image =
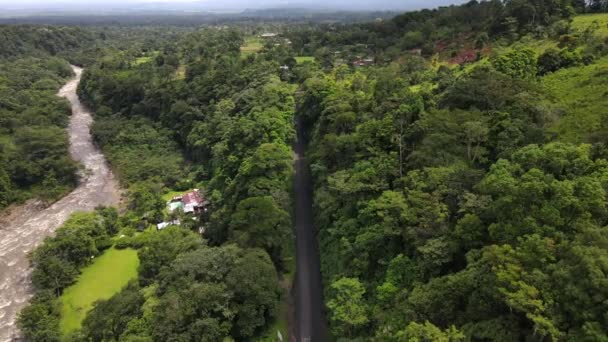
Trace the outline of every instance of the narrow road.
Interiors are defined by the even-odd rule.
[[[19,334],[15,322],[19,311],[26,305],[32,294],[30,280],[30,270],[27,254],[43,241],[45,237],[50,235],[75,211],[89,211],[100,205],[116,205],[119,201],[119,187],[103,155],[92,143],[89,128],[92,122],[92,115],[79,101],[76,91],[82,72],[81,68],[73,67],[76,77],[69,81],[60,91],[58,95],[67,98],[73,108],[68,130],[70,141],[70,153],[74,159],[81,162],[86,169],[81,176],[81,183],[75,190],[48,208],[43,208],[33,200],[17,209],[0,224],[0,341],[5,342],[18,340]]]
[[[313,225],[312,202],[312,181],[309,166],[305,157],[305,146],[303,126],[299,121],[297,127],[298,134],[297,141],[294,146],[295,158],[295,179],[294,183],[295,201],[296,254],[296,283],[295,292],[296,340],[300,342],[316,341],[328,341],[328,335],[323,302],[323,292],[320,269],[320,264],[316,232]]]

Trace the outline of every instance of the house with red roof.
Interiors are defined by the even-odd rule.
[[[199,189],[195,189],[191,191],[178,196],[173,197],[168,203],[168,209],[170,213],[179,208],[181,208],[185,214],[186,213],[199,214],[203,212],[208,202],[204,197]]]

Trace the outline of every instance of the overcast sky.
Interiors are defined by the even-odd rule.
[[[461,0],[49,0],[45,1],[37,0],[0,0],[0,10],[10,10],[27,9],[31,10],[68,9],[78,10],[83,9],[105,9],[109,10],[118,9],[139,9],[143,8],[152,9],[197,10],[201,11],[225,9],[234,10],[286,7],[299,7],[356,10],[407,10],[434,7],[465,2]]]

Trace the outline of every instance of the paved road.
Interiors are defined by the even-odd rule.
[[[87,170],[82,174],[81,183],[73,192],[47,208],[42,208],[39,202],[33,201],[15,210],[13,214],[5,218],[5,222],[0,222],[0,341],[12,341],[18,339],[18,331],[15,324],[17,314],[27,303],[31,296],[29,263],[26,255],[51,234],[75,211],[89,211],[100,205],[116,205],[119,200],[119,188],[101,152],[92,145],[89,129],[92,119],[90,112],[81,104],[76,94],[76,90],[83,69],[73,67],[77,76],[66,84],[57,95],[67,98],[71,104],[73,112],[68,130],[70,138],[70,152],[73,158],[81,162]]]
[[[296,318],[296,340],[302,342],[315,341],[328,341],[328,335],[323,302],[323,291],[321,279],[318,246],[312,218],[312,183],[309,166],[305,158],[305,145],[302,125],[298,124],[298,139],[294,146],[295,158],[295,169],[296,173],[294,186],[295,200],[296,246],[296,261],[297,265],[295,294],[296,298],[295,314]]]

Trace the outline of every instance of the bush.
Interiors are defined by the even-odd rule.
[[[538,57],[538,72],[541,76],[551,72],[554,72],[560,69],[570,67],[582,63],[589,64],[596,58],[591,54],[586,54],[583,58],[579,52],[566,49],[559,51],[555,49],[548,49]]]

